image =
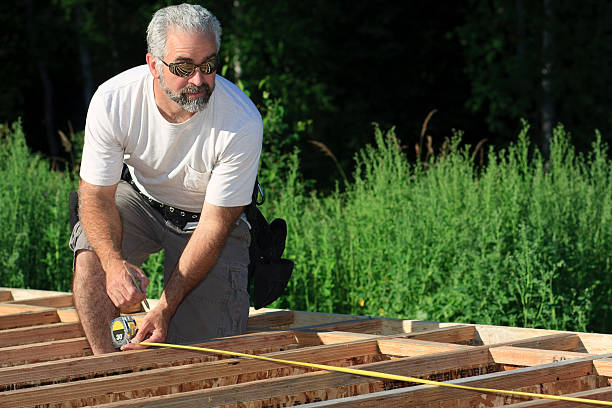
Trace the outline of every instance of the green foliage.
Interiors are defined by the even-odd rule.
[[[262,79],[258,85],[258,89],[262,94],[262,104],[258,107],[262,115],[264,134],[258,179],[260,183],[265,189],[265,194],[277,194],[282,187],[282,176],[287,173],[291,158],[292,152],[302,138],[310,121],[297,121],[292,127],[287,123],[285,103],[279,98],[274,98],[268,90],[268,79]]]
[[[52,290],[70,290],[72,272],[72,253],[68,247],[69,232],[68,193],[76,188],[76,183],[68,174],[51,171],[49,162],[40,156],[31,153],[26,145],[20,122],[16,122],[11,128],[1,127],[2,143],[0,147],[0,210],[5,218],[0,229],[0,285],[14,287],[42,288]]]
[[[464,322],[541,327],[553,329],[612,331],[609,298],[612,286],[609,264],[611,250],[612,210],[610,203],[612,167],[599,134],[588,159],[575,154],[563,127],[556,128],[550,163],[545,163],[528,141],[526,124],[516,143],[498,153],[490,150],[486,167],[475,169],[467,147],[460,147],[460,135],[454,136],[445,155],[430,159],[426,168],[408,163],[391,129],[385,134],[376,126],[376,145],[366,147],[356,156],[355,179],[342,194],[338,190],[329,196],[306,195],[295,171],[297,157],[292,164],[293,171],[284,182],[284,195],[273,199],[275,216],[286,218],[290,227],[286,255],[296,261],[296,269],[286,295],[275,304],[280,307],[317,311]]]

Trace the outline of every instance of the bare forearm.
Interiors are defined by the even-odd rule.
[[[107,270],[109,261],[122,259],[121,251],[122,229],[119,213],[114,201],[114,194],[100,194],[92,191],[85,186],[81,185],[79,192],[80,206],[80,217],[81,223],[90,243],[101,262],[104,269]]]
[[[122,224],[118,209],[115,203],[115,196],[117,185],[107,186],[97,186],[81,181],[79,190],[81,223],[88,239],[102,267],[105,277],[106,292],[113,303],[118,308],[135,304],[143,299],[149,281],[143,271],[137,266],[130,264],[124,260],[121,252],[122,234]],[[139,285],[133,280],[140,281]]]

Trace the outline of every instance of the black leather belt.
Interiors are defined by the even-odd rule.
[[[170,222],[177,227],[184,230],[193,230],[200,218],[200,213],[192,212],[164,204],[149,197],[140,191],[132,179],[127,167],[125,167],[121,178],[127,182],[156,210],[161,214],[164,219]]]
[[[188,228],[187,223],[191,222],[196,223],[200,220],[200,213],[191,212],[161,203],[147,196],[138,190],[134,183],[130,183],[149,204],[162,215],[164,219],[170,222],[179,228],[184,230],[195,229],[195,224],[192,228]]]

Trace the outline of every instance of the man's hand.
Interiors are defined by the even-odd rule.
[[[106,288],[107,294],[115,306],[119,308],[131,306],[140,302],[146,298],[146,289],[149,283],[149,280],[141,269],[121,259],[115,259],[108,262],[105,269],[106,275]]]
[[[159,343],[163,343],[165,340],[167,335],[170,318],[167,313],[167,310],[160,304],[149,312],[144,318],[136,336],[131,341],[131,342],[121,347],[121,350],[132,350],[143,349],[148,346],[137,344],[143,341]]]

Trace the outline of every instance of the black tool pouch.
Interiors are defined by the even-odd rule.
[[[284,219],[275,219],[269,224],[257,206],[257,185],[251,204],[245,208],[245,214],[251,227],[251,242],[249,250],[250,260],[249,269],[249,287],[252,283],[252,295],[254,306],[257,309],[267,306],[283,294],[291,276],[294,265],[292,261],[281,258],[285,245],[287,233],[287,225]]]
[[[79,220],[78,207],[79,203],[78,202],[78,194],[75,190],[69,193],[69,215],[70,231],[72,231],[75,225]]]

